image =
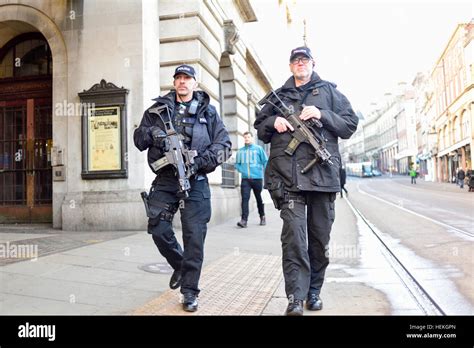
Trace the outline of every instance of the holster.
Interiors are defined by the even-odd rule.
[[[275,183],[271,183],[268,188],[270,195],[275,207],[277,210],[281,210],[281,207],[284,201],[285,191],[282,182],[277,182]]]
[[[162,202],[157,200],[153,200],[153,191],[154,193],[153,186],[149,194],[146,194],[146,192],[142,192],[141,195],[144,202],[146,211],[147,217],[153,220],[160,220],[170,222],[173,220],[174,215],[178,209],[175,204],[167,203]]]
[[[287,191],[284,186],[281,182],[280,182],[270,184],[268,189],[274,205],[277,210],[281,210],[283,204],[291,202],[297,203],[306,204],[306,199],[304,195],[300,193]]]

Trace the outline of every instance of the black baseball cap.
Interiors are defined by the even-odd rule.
[[[189,76],[195,79],[196,81],[196,76],[195,69],[191,66],[183,64],[177,67],[173,76],[174,79],[178,74],[184,74]]]
[[[292,50],[291,53],[290,57],[290,61],[296,57],[298,55],[304,55],[311,59],[313,59],[313,57],[311,51],[308,47],[304,46],[300,47],[298,47]]]

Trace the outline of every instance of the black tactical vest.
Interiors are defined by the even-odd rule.
[[[190,109],[192,109],[192,102],[183,103],[175,102],[175,113],[174,122],[177,133],[182,135],[183,139],[183,143],[188,147],[192,146],[191,145],[193,130],[194,125],[196,121],[196,115],[190,113]]]

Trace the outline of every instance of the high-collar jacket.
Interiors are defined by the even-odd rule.
[[[270,157],[265,173],[265,188],[270,190],[275,189],[283,184],[288,191],[307,191],[340,192],[340,172],[341,160],[338,148],[338,138],[347,139],[356,131],[359,119],[353,110],[349,101],[342,93],[338,91],[335,84],[321,79],[317,73],[313,71],[310,82],[298,88],[295,85],[294,78],[290,77],[282,87],[275,91],[286,105],[292,105],[297,113],[301,112],[303,104],[307,106],[316,106],[321,112],[321,122],[324,127],[315,129],[327,140],[325,146],[332,156],[333,165],[318,163],[303,175],[300,170],[315,158],[315,152],[309,144],[301,143],[292,157],[284,152],[292,138],[290,132],[278,133],[274,127],[276,117],[281,115],[271,104],[267,103],[258,114],[254,126],[258,132],[258,137],[265,143],[271,143]]]
[[[210,99],[208,94],[203,91],[195,91],[192,97],[200,101],[196,115],[196,121],[193,127],[192,138],[190,149],[197,150],[197,155],[196,162],[199,162],[199,174],[204,174],[209,173],[215,170],[217,166],[221,164],[229,158],[231,154],[231,142],[227,131],[214,106],[210,105]],[[170,116],[174,119],[174,113],[176,94],[174,90],[165,95],[154,99],[155,103],[145,111],[139,127],[134,132],[134,142],[136,147],[141,151],[148,150],[148,163],[150,164],[164,156],[162,150],[153,145],[153,139],[151,134],[152,128],[157,126],[164,130],[164,125],[160,118],[155,114],[149,112],[150,109],[162,105],[167,105],[170,112]],[[166,167],[161,170],[169,175],[174,174],[170,169]]]

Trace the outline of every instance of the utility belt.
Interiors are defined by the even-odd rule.
[[[269,192],[273,202],[276,209],[281,210],[283,204],[291,202],[296,203],[306,204],[306,198],[303,193],[293,192],[288,191],[280,181],[279,183],[269,185]]]

